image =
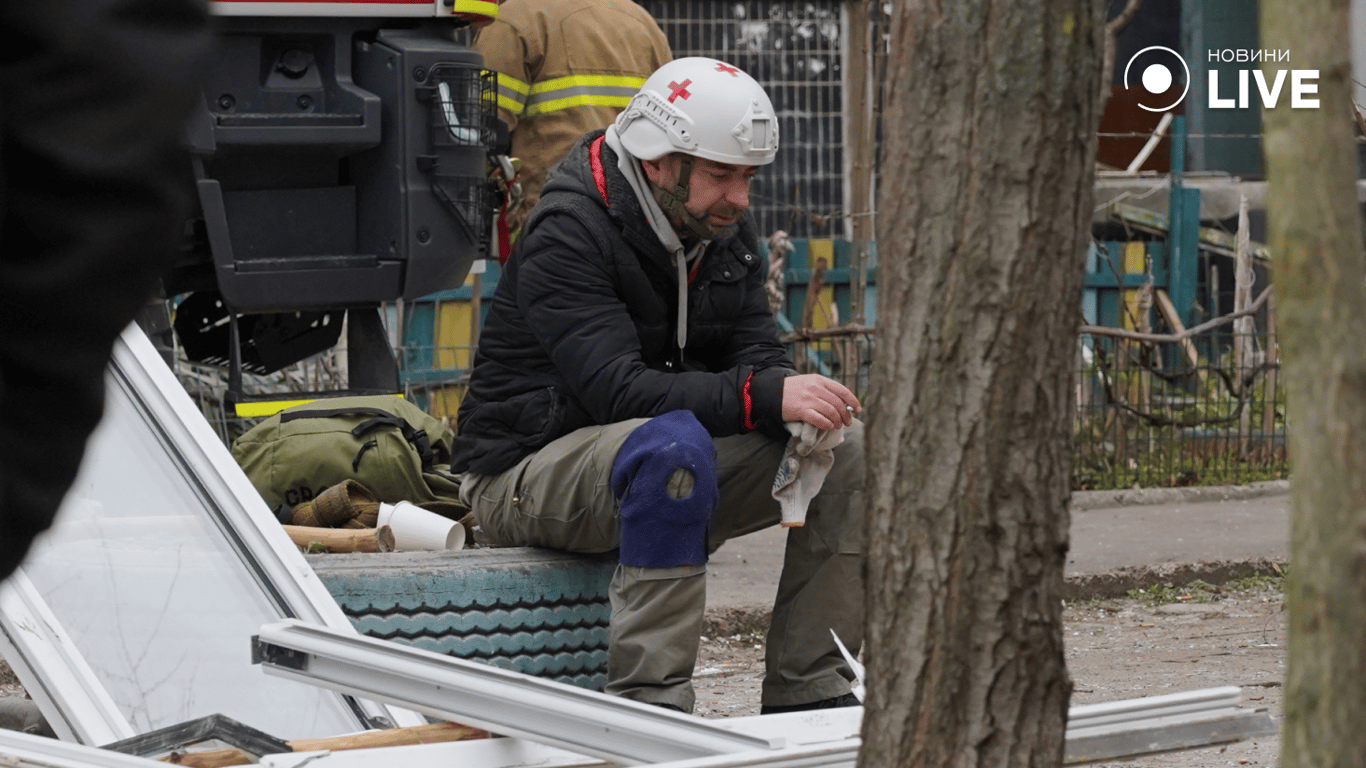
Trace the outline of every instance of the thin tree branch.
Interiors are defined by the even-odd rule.
[[[1141,0],[1128,0],[1125,7],[1121,13],[1106,23],[1103,47],[1102,76],[1100,90],[1100,103],[1102,111],[1110,95],[1117,44],[1117,38],[1124,28],[1128,26],[1136,15],[1141,5]]]
[[[790,333],[784,335],[779,339],[784,343],[829,338],[876,334],[876,326],[849,324],[841,326],[823,329],[800,328]]]
[[[1154,334],[1137,332],[1103,326],[1089,325],[1081,325],[1079,333],[1115,337],[1134,340],[1156,342],[1177,342],[1200,334],[1243,317],[1257,312],[1270,296],[1273,287],[1268,285],[1253,303],[1244,310],[1215,318],[1176,334]]]
[[[1096,367],[1100,375],[1100,381],[1108,403],[1156,427],[1188,428],[1201,426],[1224,425],[1236,422],[1249,401],[1247,393],[1235,394],[1236,404],[1231,414],[1226,416],[1203,416],[1185,419],[1178,419],[1145,410],[1129,402],[1119,390],[1119,385],[1109,365],[1107,356],[1098,350]],[[1231,382],[1226,371],[1219,369],[1209,369],[1222,378],[1226,387],[1231,387]],[[1256,369],[1254,376],[1260,371]]]

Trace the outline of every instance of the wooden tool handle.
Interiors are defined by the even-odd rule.
[[[314,542],[327,546],[331,552],[343,553],[352,552],[392,552],[395,547],[394,535],[388,526],[377,528],[347,529],[285,525],[283,527],[294,543],[302,548],[306,548]]]

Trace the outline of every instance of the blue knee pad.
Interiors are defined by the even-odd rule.
[[[611,476],[612,489],[620,508],[620,562],[625,565],[662,568],[705,563],[707,559],[707,530],[710,515],[718,499],[716,452],[711,436],[690,411],[678,410],[655,417],[633,431],[620,448],[613,465]],[[680,468],[692,474],[694,483],[691,495],[682,499],[672,498],[666,486],[671,476]]]

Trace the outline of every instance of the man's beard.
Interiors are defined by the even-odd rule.
[[[695,219],[709,234],[705,239],[714,241],[727,238],[736,234],[739,228],[739,217],[731,224],[723,226],[714,225],[702,219]],[[696,232],[685,224],[680,216],[672,210],[664,210],[665,215],[676,232],[682,237],[695,236]]]
[[[724,226],[718,226],[707,223],[706,227],[714,233],[710,240],[718,240],[730,237],[736,234],[739,228],[739,220],[738,217],[734,223]]]

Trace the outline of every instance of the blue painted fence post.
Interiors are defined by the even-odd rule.
[[[1170,257],[1170,296],[1183,324],[1190,328],[1192,310],[1194,306],[1198,276],[1200,212],[1200,190],[1184,188],[1183,179],[1186,142],[1186,125],[1184,116],[1175,116],[1172,122],[1171,144],[1168,245]]]

